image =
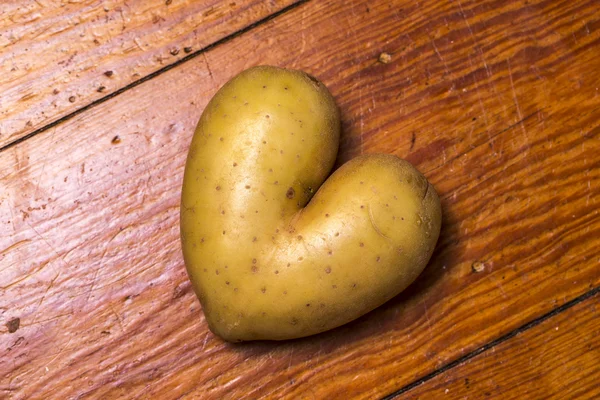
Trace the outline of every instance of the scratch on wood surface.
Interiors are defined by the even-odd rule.
[[[492,78],[492,74],[489,68],[486,60],[482,49],[480,48],[478,48],[478,52],[480,55],[482,59],[488,78]],[[495,91],[495,84],[493,84],[494,89]]]
[[[486,126],[486,131],[489,139],[490,133],[488,129],[487,129],[489,126],[489,122],[486,110],[482,100],[478,83],[475,79],[475,75],[473,75],[473,81],[477,98],[484,117],[484,121]],[[472,68],[475,68],[470,55],[468,55],[469,62]]]
[[[527,134],[523,123],[523,119],[521,111],[516,92],[513,79],[511,66],[509,57],[508,59],[507,57],[507,61],[509,76],[513,97],[516,107],[518,117],[521,122],[521,126],[524,134]]]
[[[464,11],[464,9],[460,0],[457,0],[457,2],[459,6],[461,14],[462,17],[465,22],[468,29],[471,37],[472,37],[474,43],[477,44],[477,40],[472,29],[467,17]]]
[[[40,175],[38,178],[37,184],[34,192],[37,197],[38,193],[39,188],[44,172],[48,159],[51,153],[49,152],[45,152],[45,154],[44,158]],[[56,131],[56,126],[53,130],[50,141],[50,148],[53,148],[54,144],[54,139]]]
[[[502,286],[502,282],[498,280],[494,280],[494,284],[498,289],[501,293],[503,298],[505,299],[509,299],[508,295],[507,295]],[[491,275],[489,275],[490,277],[490,279],[492,279]]]
[[[148,190],[151,190],[150,183],[151,180],[153,175],[152,174],[149,167],[148,166],[147,161],[143,160],[143,165],[145,172],[148,177],[148,178],[143,180],[144,182],[144,187],[142,191],[142,199],[140,205],[142,209],[144,205],[146,200],[146,194]],[[117,232],[117,235],[113,236],[113,240],[118,234]],[[171,127],[174,125],[172,123]]]
[[[459,7],[461,15],[466,25],[472,40],[473,44],[481,58],[489,80],[492,76],[492,74],[489,67],[483,51],[479,45],[479,42],[473,31],[471,26],[465,13],[464,9],[460,0],[457,0]],[[498,100],[498,104],[502,105],[505,117],[506,115],[506,107],[503,102],[499,96],[494,79],[490,83],[495,95]]]
[[[205,347],[208,339],[209,333],[207,332],[204,337],[204,339],[202,345],[201,350],[204,350]]]
[[[300,50],[298,51],[296,56],[291,64],[292,69],[293,68],[298,68],[297,65],[299,60],[303,57],[306,45],[305,29],[306,15],[305,16],[307,8],[302,8],[302,13],[300,17],[300,29],[301,41]]]
[[[39,302],[36,307],[34,314],[35,316],[33,321],[32,324],[35,324],[37,320],[39,313],[38,315],[38,310],[42,304],[51,288],[53,287],[54,283],[58,278],[61,272],[57,272],[55,276],[50,282]]]
[[[322,351],[322,343],[320,343],[319,346],[319,348],[316,355],[316,360],[315,364],[318,365],[319,365],[319,362]]]
[[[15,159],[16,172],[22,169],[21,163],[21,159],[20,159],[18,150],[18,146],[14,147],[13,148],[13,152],[12,152]],[[5,175],[7,176],[2,177],[2,179],[8,179],[9,177],[9,175]]]
[[[21,326],[29,326],[43,324],[68,316],[72,316],[73,315],[73,311],[65,313],[64,313],[50,317],[51,318],[41,319],[37,319],[33,322],[23,325]]]
[[[146,198],[146,194],[148,190],[151,190],[150,182],[152,178],[152,175],[148,169],[149,168],[146,168],[147,170],[148,177],[145,181],[144,179],[145,185],[145,187],[143,191],[142,196],[141,206],[143,207],[144,203],[145,205]]]
[[[47,363],[46,363],[44,367],[47,369],[54,361],[68,349],[73,339],[73,336],[71,336],[68,341],[66,345],[61,348],[56,354],[47,356],[48,357],[55,356]]]
[[[119,315],[115,310],[112,303],[109,302],[108,305],[112,312],[115,316],[117,320],[122,332],[124,333],[125,331],[123,323],[120,316]]]
[[[99,270],[101,266],[99,266],[99,267],[95,269],[94,274],[92,280],[92,282],[88,291],[88,294],[86,299],[86,303],[89,303],[89,300],[94,287]],[[106,254],[106,248],[105,250],[102,257],[103,259],[105,252]]]
[[[434,38],[430,38],[432,44],[436,54],[442,62],[444,66],[445,71],[448,76],[450,75],[450,71],[447,64],[445,60],[442,56],[440,52],[435,43],[435,39]]]
[[[119,12],[122,22],[122,33],[126,28],[126,20],[123,12],[123,8],[122,7],[118,7],[114,9]]]
[[[216,85],[216,83],[210,67],[206,54],[206,52],[203,52],[202,54],[210,77],[212,82]]]
[[[137,47],[142,51],[144,51],[143,45],[141,43],[139,38],[137,37],[136,36],[133,40]]]
[[[49,264],[49,262],[47,262],[40,264],[34,271],[30,272],[29,272],[24,276],[4,286],[0,286],[0,289],[5,290],[6,290],[22,282],[36,274],[42,270],[45,266]]]
[[[30,229],[34,231],[37,236],[53,251],[57,258],[61,260],[66,267],[70,267],[70,266],[66,261],[63,256],[59,254],[55,248],[27,221],[24,222],[28,225]],[[54,268],[53,264],[52,267],[53,268],[55,272],[59,272]]]

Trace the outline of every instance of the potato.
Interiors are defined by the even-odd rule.
[[[186,164],[181,203],[181,239],[186,268],[211,330],[227,341],[280,340],[307,336],[331,329],[355,319],[389,300],[409,285],[425,267],[432,253],[440,231],[441,209],[437,193],[423,175],[407,162],[391,155],[368,155],[357,157],[341,167],[326,180],[337,154],[340,128],[339,112],[330,93],[319,81],[303,72],[264,66],[246,70],[224,85],[208,104],[197,126]]]

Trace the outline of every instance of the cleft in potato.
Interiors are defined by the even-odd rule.
[[[340,131],[340,116],[331,94],[318,80],[302,72],[261,65],[244,71],[225,84],[208,104],[196,128],[186,163],[181,202],[181,240],[186,268],[211,330],[227,341],[282,340],[307,336],[331,329],[353,320],[386,302],[406,288],[421,273],[431,256],[440,232],[441,208],[436,191],[423,175],[407,162],[391,155],[364,155],[349,161],[328,177],[337,155]]]

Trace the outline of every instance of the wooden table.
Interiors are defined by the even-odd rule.
[[[600,393],[600,3],[596,0],[469,1],[465,0],[382,1],[204,0],[5,0],[0,3],[0,399],[242,398],[329,399],[598,398]],[[319,336],[281,343],[257,342],[229,345],[210,333],[187,278],[180,250],[178,218],[183,167],[194,126],[208,100],[223,83],[243,69],[260,63],[302,69],[320,78],[331,89],[343,114],[343,136],[338,165],[361,153],[386,152],[406,158],[421,170],[440,192],[444,214],[442,233],[435,254],[422,276],[408,290],[359,320]]]

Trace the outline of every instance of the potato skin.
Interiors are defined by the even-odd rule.
[[[181,202],[181,236],[185,265],[211,330],[227,341],[258,340],[283,340],[315,334],[344,324],[379,306],[400,292],[414,280],[427,264],[439,235],[442,209],[436,191],[419,172],[407,162],[390,155],[367,155],[358,157],[343,165],[325,182],[337,154],[340,126],[338,110],[331,95],[321,83],[302,72],[263,66],[244,71],[223,86],[208,104],[198,124],[186,163]]]

